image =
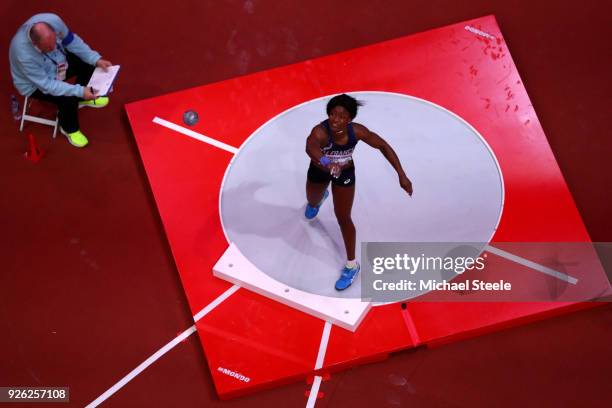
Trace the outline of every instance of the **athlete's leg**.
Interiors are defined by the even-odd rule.
[[[308,204],[312,207],[316,207],[320,204],[329,185],[331,177],[326,171],[317,167],[311,163],[308,169],[306,187],[306,195]]]
[[[308,204],[313,207],[315,207],[319,205],[329,184],[329,181],[325,182],[317,183],[307,180],[306,185],[306,193]]]
[[[332,190],[334,206],[334,211],[341,230],[345,246],[347,256],[347,260],[355,260],[356,232],[351,216],[352,205],[354,200],[355,188],[354,184],[349,186],[344,186],[333,184],[332,186]]]

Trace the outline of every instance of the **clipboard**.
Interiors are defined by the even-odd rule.
[[[113,65],[106,71],[102,68],[96,67],[86,87],[91,87],[97,91],[96,96],[106,96],[111,88],[117,76],[118,72],[120,68],[120,65]]]

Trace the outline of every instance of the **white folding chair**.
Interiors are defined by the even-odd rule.
[[[24,123],[25,121],[29,121],[54,127],[53,128],[53,137],[55,140],[58,127],[58,122],[57,112],[55,120],[51,120],[46,118],[37,117],[37,116],[28,115],[27,112],[29,100],[29,96],[26,96],[24,102],[22,116],[21,115],[20,131],[23,131]]]

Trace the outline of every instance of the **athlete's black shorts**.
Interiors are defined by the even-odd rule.
[[[307,174],[307,178],[310,182],[315,183],[328,183],[331,181],[333,185],[340,186],[349,187],[355,185],[355,170],[354,166],[349,167],[342,169],[340,176],[338,178],[334,178],[329,172],[323,170],[311,162]]]

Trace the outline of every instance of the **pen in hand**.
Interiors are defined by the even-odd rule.
[[[98,90],[94,89],[93,86],[87,86],[85,87],[84,88],[83,99],[86,100],[91,100],[96,99]]]

